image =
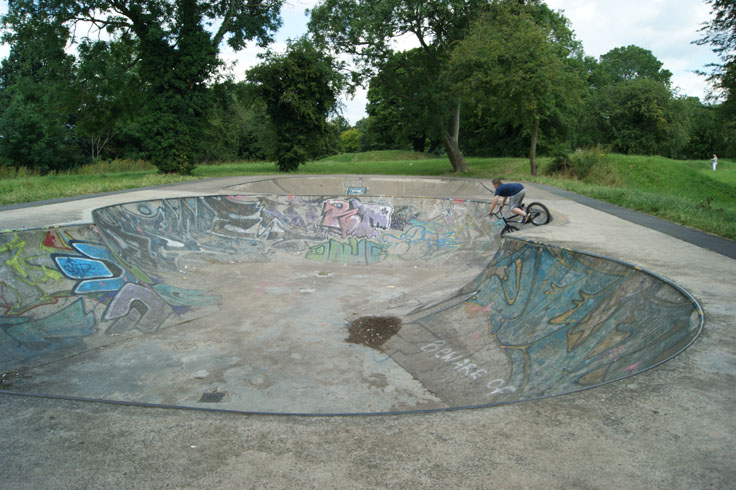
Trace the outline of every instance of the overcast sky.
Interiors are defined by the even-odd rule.
[[[547,4],[554,10],[561,10],[570,21],[577,38],[581,41],[586,55],[598,57],[614,48],[633,44],[651,51],[673,75],[672,80],[680,94],[704,98],[707,88],[704,78],[696,75],[694,71],[705,69],[706,64],[718,61],[708,46],[696,46],[691,42],[700,37],[698,30],[702,24],[710,19],[710,10],[703,0],[547,0]],[[282,9],[283,26],[276,36],[276,43],[270,48],[282,52],[287,38],[296,38],[305,33],[307,20],[304,10],[317,4],[319,0],[287,0],[288,4]],[[240,79],[247,68],[258,62],[258,48],[251,47],[237,54],[224,48],[222,54],[226,60],[237,63],[233,68],[234,75]],[[361,90],[353,100],[345,100],[344,116],[353,124],[365,116],[365,91]],[[7,0],[1,0],[0,5],[0,16],[7,11]],[[7,56],[8,49],[7,45],[0,45],[0,58]]]

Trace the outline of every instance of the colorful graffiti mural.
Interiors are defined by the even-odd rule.
[[[363,202],[356,198],[347,199],[322,197],[284,196],[253,197],[243,196],[204,196],[112,206],[95,211],[94,217],[106,242],[129,264],[141,270],[179,269],[181,260],[220,260],[227,256],[232,260],[251,261],[269,260],[271,255],[283,250],[304,253],[312,260],[351,264],[373,264],[393,259],[430,260],[444,254],[461,250],[475,251],[492,248],[497,222],[488,219],[481,206],[463,203],[461,210],[452,200],[398,200],[389,204],[382,202]],[[429,207],[425,210],[417,208],[417,204]]]
[[[483,273],[458,292],[459,302],[451,299],[412,313],[411,320],[382,350],[415,375],[434,392],[457,404],[498,404],[577,391],[626,377],[651,367],[685,349],[700,332],[702,317],[691,298],[661,279],[619,262],[558,248],[516,240],[507,240]]]
[[[511,238],[498,245],[498,222],[487,217],[487,203],[411,198],[382,199],[300,196],[227,196],[217,195],[122,204],[94,210],[95,225],[0,233],[0,370],[6,371],[68,356],[126,339],[169,339],[155,332],[200,326],[191,319],[229,316],[218,293],[222,274],[249,269],[229,265],[238,262],[276,262],[255,265],[253,270],[270,270],[298,262],[302,280],[316,263],[385,267],[382,277],[394,277],[393,265],[450,270],[456,264],[467,266],[468,279],[444,290],[429,282],[421,296],[386,285],[382,294],[366,295],[353,286],[361,283],[362,269],[324,266],[324,274],[309,281],[325,281],[335,269],[352,288],[332,285],[330,304],[402,310],[401,328],[372,354],[403,369],[437,407],[493,405],[565,393],[596,386],[646,370],[675,355],[692,342],[702,327],[702,313],[692,298],[668,282],[629,265],[604,258]],[[264,292],[266,281],[247,279],[226,297],[244,301],[247,286]],[[197,288],[195,279],[200,267],[210,267],[210,287]],[[298,294],[289,288],[270,300],[289,309],[288,294]],[[319,293],[312,283],[296,289],[301,297]],[[251,304],[230,304],[234,311],[244,316]],[[235,343],[250,334],[238,323]],[[171,366],[178,370],[181,359],[171,358]],[[381,295],[383,303],[363,305]],[[320,310],[317,300],[307,309]],[[190,375],[181,384],[192,385]]]
[[[85,340],[98,334],[115,335],[134,329],[143,332],[151,332],[161,327],[170,316],[180,316],[198,306],[217,304],[218,297],[204,291],[183,289],[151,279],[146,274],[134,275],[126,264],[113,254],[100,239],[92,225],[63,229],[55,229],[0,233],[0,362],[0,366],[4,369],[37,356],[72,350],[81,350],[87,347]]]
[[[185,287],[180,278],[189,261],[270,261],[281,252],[299,253],[309,260],[335,263],[373,265],[395,258],[430,260],[444,253],[465,247],[470,250],[492,241],[492,232],[480,209],[476,212],[457,212],[457,203],[447,200],[397,200],[393,204],[327,197],[281,196],[256,197],[240,196],[205,196],[131,203],[94,210],[95,226],[87,226],[5,233],[0,234],[0,318],[3,364],[11,364],[61,349],[83,349],[90,337],[154,331],[197,308],[216,305],[219,299],[214,293]]]
[[[373,238],[381,234],[381,231],[389,229],[391,222],[392,206],[380,204],[363,204],[357,199],[344,200],[340,199],[329,199],[323,202],[322,223],[323,227],[340,233],[343,238],[350,236],[361,238]]]

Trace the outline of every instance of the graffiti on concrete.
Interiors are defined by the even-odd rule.
[[[344,200],[340,199],[328,199],[323,203],[322,220],[322,226],[338,233],[344,238],[350,236],[361,238],[373,238],[380,235],[382,231],[389,229],[391,224],[392,206],[383,204],[364,204],[357,199]]]
[[[85,348],[84,339],[99,334],[116,335],[135,329],[142,332],[151,332],[161,327],[170,318],[189,313],[193,308],[218,304],[219,297],[200,290],[185,289],[156,280],[142,281],[140,277],[149,278],[146,274],[135,274],[102,242],[92,226],[0,233],[0,367],[40,355]]]
[[[369,265],[378,263],[385,259],[386,255],[386,250],[384,246],[364,239],[359,240],[351,237],[347,242],[343,242],[333,239],[310,248],[306,254],[306,259],[328,262],[351,264],[364,264]]]
[[[54,230],[42,234],[39,253],[33,254],[34,243],[29,244],[23,235],[16,232],[0,233],[0,306],[7,314],[18,315],[38,306],[57,303],[58,299],[54,292],[43,286],[55,284],[62,280],[63,276],[52,264],[46,264],[41,257],[50,249],[48,243],[61,243],[62,234]],[[62,249],[69,250],[65,245],[61,245]]]
[[[30,358],[42,352],[49,352],[71,347],[83,347],[82,339],[94,333],[96,321],[94,313],[86,308],[83,298],[78,298],[68,306],[43,317],[35,319],[29,316],[0,316],[0,361],[17,358]]]
[[[102,319],[114,321],[106,330],[110,333],[120,333],[135,328],[144,332],[150,332],[157,329],[171,312],[171,308],[154,290],[134,284],[128,283],[119,290],[108,306]]]
[[[116,262],[109,250],[101,244],[92,243],[69,240],[68,245],[79,254],[72,255],[67,253],[52,253],[51,256],[57,267],[64,276],[77,282],[72,291],[77,294],[106,292],[119,290],[126,281],[134,280]]]
[[[510,240],[496,255],[485,271],[458,293],[458,298],[469,295],[466,301],[445,300],[446,309],[441,304],[426,308],[426,315],[415,311],[413,323],[404,323],[401,331],[385,348],[386,353],[425,383],[433,392],[461,403],[483,401],[494,404],[571,392],[616,380],[652,367],[685,348],[698,333],[699,317],[690,300],[665,281],[625,264],[557,248]],[[462,329],[453,328],[453,324],[463,325]]]
[[[189,262],[228,263],[236,261],[303,260],[362,265],[411,263],[426,265],[464,263],[471,255],[488,267],[471,270],[475,278],[449,299],[427,293],[400,307],[417,308],[403,316],[401,329],[379,346],[382,362],[392,358],[445,406],[500,404],[569,392],[602,384],[648,369],[683,349],[697,335],[698,313],[687,297],[664,281],[625,264],[552,247],[509,239],[491,261],[486,251],[492,249],[497,224],[487,218],[487,205],[463,201],[416,199],[364,202],[355,198],[299,196],[202,196],[115,205],[94,211],[95,226],[0,233],[0,368],[11,369],[39,356],[67,356],[114,342],[116,337],[146,335],[210,313],[222,299],[211,291],[182,287],[201,283]],[[258,295],[269,282],[262,280]]]
[[[489,327],[512,361],[511,384],[522,387],[526,393],[542,394],[551,374],[558,377],[555,383],[558,389],[569,390],[598,384],[630,374],[635,358],[641,367],[654,365],[667,353],[673,353],[687,345],[693,335],[691,319],[692,304],[669,285],[658,279],[621,264],[563,250],[517,245],[516,249],[500,260],[496,266],[506,269],[500,274],[498,268],[480,280],[482,292],[477,299],[477,306],[495,305],[488,313]],[[516,318],[523,316],[525,327],[522,334]]]
[[[447,200],[422,200],[431,203],[429,210],[415,209],[414,200],[389,204],[382,201],[364,202],[356,198],[333,198],[306,196],[202,196],[198,197],[134,203],[95,210],[94,216],[102,235],[118,257],[133,271],[179,270],[183,261],[200,260],[219,261],[228,256],[237,261],[268,261],[275,252],[284,251],[304,254],[308,259],[353,264],[372,264],[392,257],[428,260],[456,250],[472,250],[481,241],[481,248],[492,243],[491,225],[479,207]]]

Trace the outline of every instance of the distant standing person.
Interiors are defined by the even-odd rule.
[[[528,221],[528,216],[526,213],[520,206],[525,195],[525,190],[522,184],[518,183],[502,183],[501,179],[497,178],[492,180],[492,183],[495,189],[495,194],[490,208],[489,215],[492,215],[498,202],[502,197],[502,201],[499,207],[499,211],[503,207],[508,199],[512,213],[522,216],[525,223]]]
[[[712,160],[712,170],[715,171],[716,171],[717,166],[718,162],[718,159],[716,154],[714,154]]]

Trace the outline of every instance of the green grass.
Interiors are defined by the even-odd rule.
[[[587,196],[645,213],[731,239],[736,239],[736,163],[730,160],[721,161],[716,172],[711,171],[710,161],[677,161],[660,157],[628,156],[612,154],[606,157],[606,174],[584,180],[562,179],[551,177],[536,180]]]
[[[595,168],[582,180],[570,175],[545,175],[545,170],[553,164],[550,158],[538,158],[539,176],[530,177],[528,160],[524,158],[467,158],[469,170],[466,174],[454,174],[447,158],[404,151],[382,151],[339,155],[304,164],[292,175],[321,174],[369,174],[423,176],[446,176],[489,179],[494,177],[547,184],[659,217],[731,239],[736,239],[736,162],[721,158],[717,172],[712,172],[709,160],[681,161],[645,156],[604,155]],[[159,185],[203,178],[278,174],[276,166],[270,162],[241,162],[197,166],[193,176],[159,175],[154,167],[144,161],[113,161],[83,167],[75,171],[43,176],[26,171],[16,172],[0,169],[0,205],[27,202]]]
[[[91,194],[159,185],[195,179],[188,177],[165,175],[159,175],[154,167],[147,164],[143,166],[137,162],[126,164],[118,162],[107,166],[100,164],[95,165],[96,169],[83,167],[77,171],[51,174],[42,176],[36,173],[26,171],[14,172],[5,171],[0,173],[0,205],[30,202],[42,200]]]

